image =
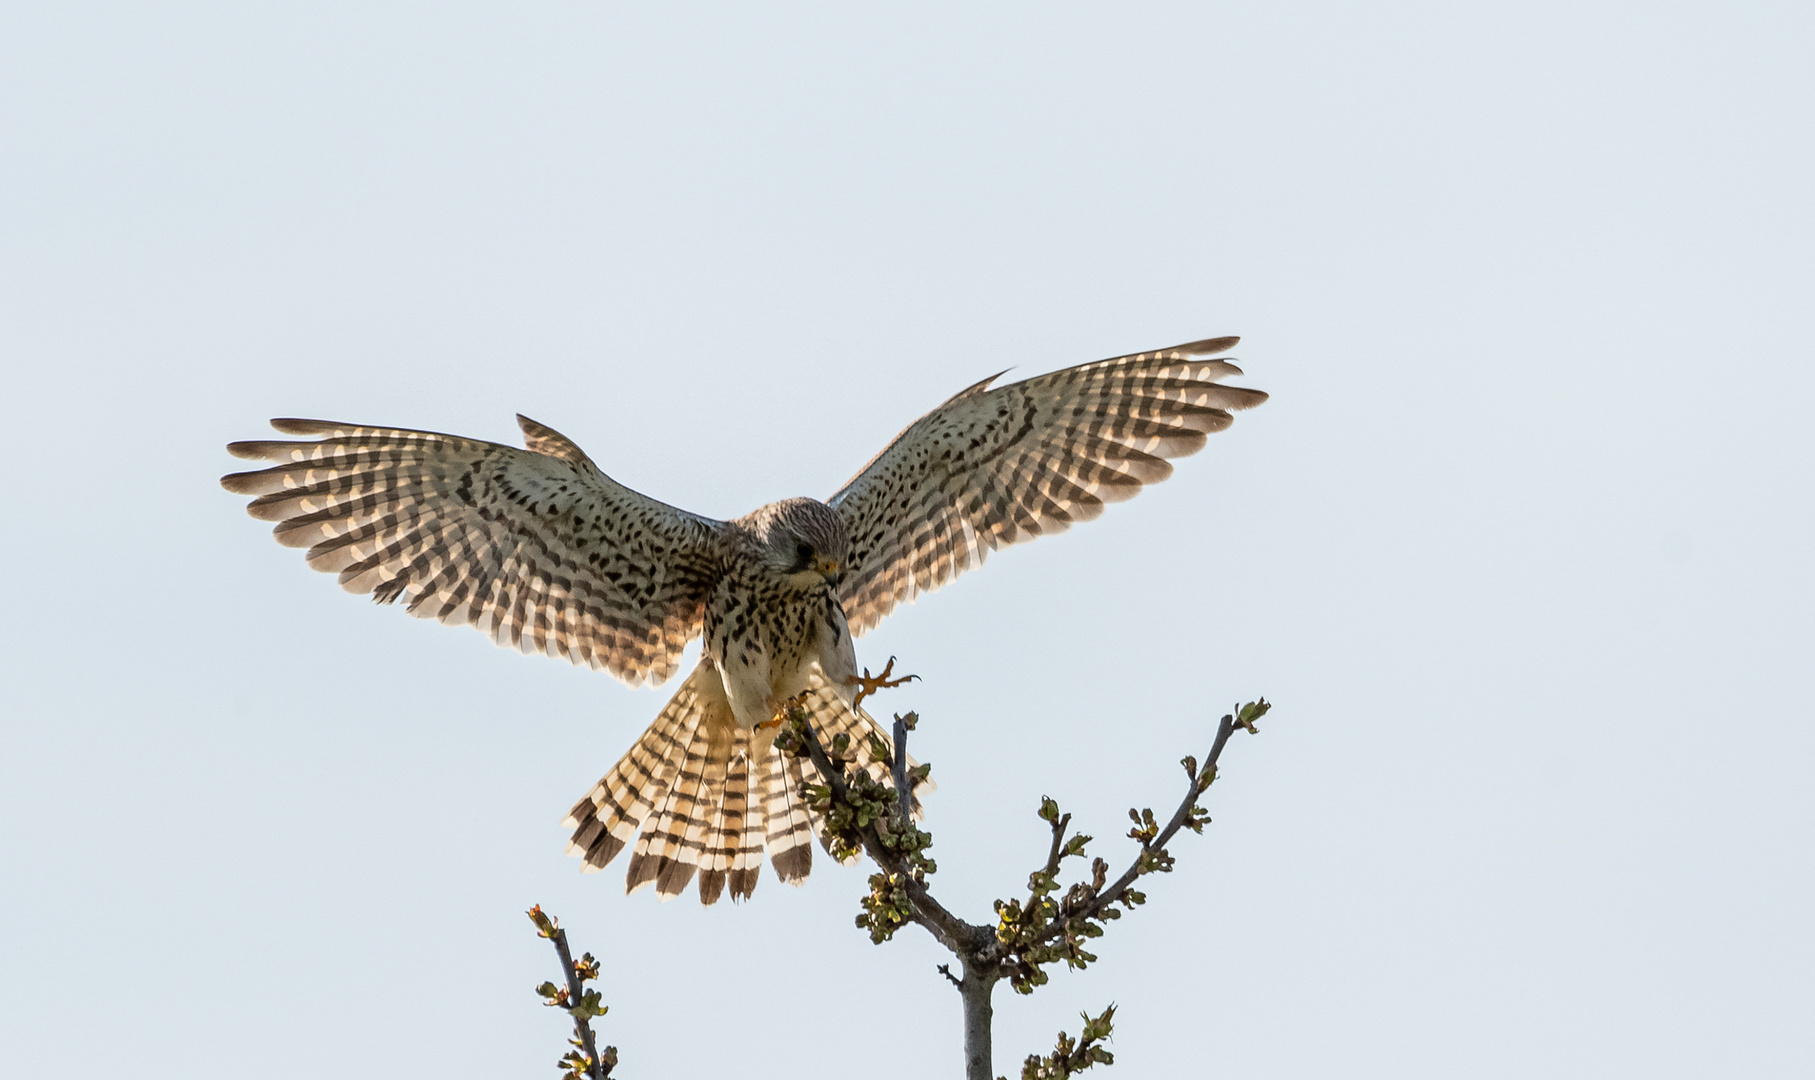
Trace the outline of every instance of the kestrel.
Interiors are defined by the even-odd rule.
[[[1171,474],[1169,459],[1190,454],[1267,394],[1220,383],[1241,370],[1213,357],[1239,340],[1223,337],[1090,363],[993,389],[994,376],[975,383],[913,423],[830,499],[788,498],[727,522],[690,514],[618,485],[560,433],[519,415],[526,449],[424,431],[294,419],[273,420],[276,430],[314,440],[233,442],[230,453],[276,465],[222,478],[228,491],[254,496],[249,513],[274,522],[279,543],[306,548],[310,567],[337,574],[343,588],[451,625],[469,624],[504,644],[607,671],[630,685],[669,679],[687,642],[703,635],[702,659],[641,738],[568,814],[569,852],[598,870],[634,839],[626,888],[653,883],[663,899],[679,894],[697,874],[701,901],[751,896],[766,848],[779,879],[798,884],[809,872],[815,820],[803,801],[801,760],[772,750],[775,720],[786,703],[799,700],[824,741],[846,732],[862,766],[869,768],[868,735],[887,735],[857,703],[854,641],[896,607],[980,564],[992,550],[1066,529]]]

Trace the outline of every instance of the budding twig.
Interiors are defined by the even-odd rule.
[[[545,914],[538,904],[526,913],[537,928],[539,935],[552,941],[562,966],[566,986],[557,986],[551,982],[542,983],[537,989],[547,1005],[564,1009],[572,1018],[576,1036],[569,1040],[576,1049],[563,1056],[558,1064],[573,1078],[583,1077],[587,1080],[608,1080],[617,1062],[617,1048],[607,1045],[603,1055],[598,1051],[590,1020],[607,1012],[608,1008],[600,1003],[599,990],[584,990],[584,982],[598,978],[599,964],[589,952],[577,963],[572,958],[565,931],[555,917]]]
[[[1113,1064],[1114,1057],[1099,1044],[1112,1035],[1115,1007],[1112,1003],[1097,1018],[1083,1012],[1084,1025],[1076,1041],[1062,1030],[1058,1035],[1054,1053],[1046,1056],[1030,1055],[1024,1060],[1022,1080],[1062,1080],[1082,1072],[1097,1064]]]
[[[1198,811],[1198,802],[1215,778],[1218,761],[1233,731],[1239,726],[1252,733],[1257,732],[1253,724],[1271,708],[1263,698],[1221,718],[1213,744],[1202,768],[1194,769],[1195,761],[1189,758],[1187,791],[1168,823],[1154,834],[1141,839],[1141,850],[1127,869],[1106,889],[1095,890],[1095,895],[1036,937],[1035,943],[1046,943],[1064,935],[1074,925],[1101,917],[1110,906],[1124,900],[1137,877],[1156,869],[1170,870],[1171,858],[1165,851],[1166,846],[1182,827],[1190,826],[1199,833],[1209,817]]]
[[[859,830],[863,850],[891,878],[899,876],[910,902],[909,920],[920,924],[945,946],[963,958],[991,935],[989,929],[970,924],[953,914],[928,893],[923,883],[916,880],[907,858],[885,845],[873,822]],[[834,801],[848,803],[852,800],[843,767],[834,766],[802,710],[795,714],[802,722],[797,726],[810,759],[832,793]],[[898,754],[898,760],[905,761],[905,754]]]
[[[936,867],[924,854],[932,839],[911,822],[912,787],[929,767],[907,768],[907,732],[914,727],[915,715],[895,718],[892,748],[873,737],[870,742],[873,763],[892,751],[888,764],[892,791],[862,769],[846,772],[851,760],[843,735],[834,740],[835,759],[820,742],[804,710],[794,709],[784,736],[789,752],[808,756],[825,786],[808,789],[808,797],[826,816],[827,839],[836,852],[868,854],[879,868],[857,923],[879,944],[908,922],[919,923],[962,962],[962,978],[942,963],[937,970],[959,990],[964,1000],[967,1078],[990,1078],[990,995],[994,983],[1007,977],[1018,992],[1029,993],[1048,979],[1042,967],[1060,959],[1079,969],[1098,959],[1083,948],[1085,941],[1103,935],[1105,922],[1146,901],[1132,886],[1141,875],[1170,871],[1174,862],[1166,847],[1182,827],[1199,833],[1210,818],[1198,803],[1216,777],[1218,761],[1236,727],[1254,732],[1254,724],[1271,706],[1261,698],[1222,717],[1202,768],[1193,757],[1183,759],[1188,791],[1163,826],[1150,810],[1129,811],[1136,825],[1129,833],[1141,846],[1130,866],[1110,884],[1105,860],[1093,858],[1089,880],[1075,883],[1058,898],[1058,877],[1066,857],[1083,857],[1091,836],[1069,833],[1070,818],[1050,797],[1042,800],[1040,816],[1052,829],[1045,865],[1030,875],[1027,901],[997,901],[997,926],[974,925],[951,913],[929,893],[925,879]],[[1062,1077],[1113,1059],[1099,1043],[1110,1034],[1113,1005],[1097,1018],[1089,1017],[1078,1041],[1062,1033],[1053,1056],[1029,1056],[1023,1077]]]

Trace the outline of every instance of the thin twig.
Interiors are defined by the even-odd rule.
[[[571,955],[565,930],[556,926],[551,937],[565,973],[568,991],[569,1011],[573,1020],[576,1036],[582,1043],[583,1049],[590,1062],[585,1074],[592,1080],[607,1080],[608,1072],[601,1063],[594,1034],[589,1021],[577,1008],[584,999],[585,993],[582,980]]]
[[[1062,857],[1062,851],[1065,832],[1071,819],[1071,814],[1067,812],[1052,823],[1052,837],[1048,860],[1045,866],[1045,872],[1050,875],[1056,875],[1060,869]]]
[[[1188,819],[1209,785],[1201,777],[1214,778],[1218,760],[1237,724],[1232,715],[1225,715],[1220,722],[1213,746],[1201,771],[1189,781],[1189,790],[1166,826],[1154,838],[1142,842],[1141,850],[1131,865],[1111,885],[1053,924],[1030,944],[1041,944],[1063,936],[1072,926],[1093,918],[1120,899],[1140,876],[1142,859],[1151,852],[1162,851]]]
[[[571,1016],[575,1031],[574,1043],[584,1055],[584,1061],[576,1060],[577,1055],[570,1053],[563,1058],[561,1063],[571,1076],[584,1076],[591,1080],[608,1080],[617,1060],[615,1048],[607,1046],[605,1058],[601,1058],[590,1023],[591,1016],[604,1014],[605,1008],[599,1005],[596,991],[589,997],[583,985],[587,979],[598,978],[598,964],[589,953],[584,959],[585,970],[572,959],[565,932],[554,917],[549,915],[536,905],[527,913],[540,935],[553,943],[564,974],[565,989],[546,983],[536,989],[549,1005],[562,1008]]]

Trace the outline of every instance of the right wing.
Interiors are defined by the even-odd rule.
[[[706,598],[717,575],[716,535],[722,523],[682,511],[632,491],[605,476],[577,446],[553,430],[519,416],[528,450],[430,432],[294,419],[273,420],[273,427],[285,434],[323,436],[317,441],[239,441],[228,446],[236,457],[279,462],[274,468],[225,476],[220,483],[231,492],[257,496],[247,508],[254,517],[279,522],[273,533],[286,546],[307,547],[310,567],[338,574],[342,587],[385,604],[402,599],[411,615],[453,625],[471,624],[498,643],[605,670],[632,685],[669,678],[686,643],[699,632]]]

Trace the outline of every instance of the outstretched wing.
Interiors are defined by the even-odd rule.
[[[870,630],[898,604],[944,584],[984,560],[991,550],[1059,531],[1100,514],[1105,503],[1132,498],[1142,486],[1170,476],[1169,458],[1187,455],[1203,447],[1207,436],[1232,424],[1231,411],[1256,406],[1268,398],[1263,392],[1218,384],[1241,370],[1224,361],[1199,359],[1228,350],[1240,339],[1224,337],[1086,364],[991,390],[995,375],[961,392],[911,425],[829,501],[846,523],[853,546],[840,596],[853,635]]]
[[[274,532],[280,544],[308,548],[307,563],[316,570],[337,573],[342,587],[384,603],[402,600],[411,614],[453,625],[471,624],[500,643],[606,670],[631,684],[668,679],[685,644],[699,631],[705,599],[717,572],[714,535],[721,525],[638,494],[606,477],[571,440],[520,416],[528,450],[430,432],[292,419],[271,421],[283,434],[321,436],[319,440],[234,442],[228,449],[237,457],[278,462],[273,468],[222,477],[228,491],[257,496],[247,508],[254,517],[278,522]]]

